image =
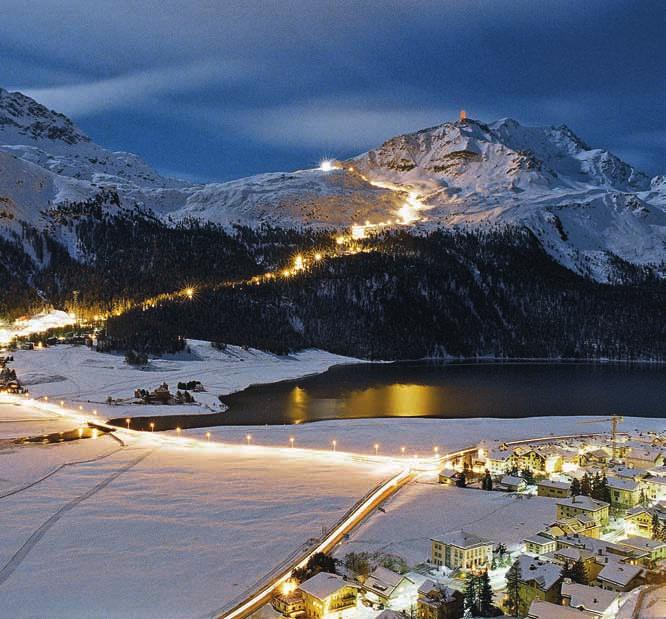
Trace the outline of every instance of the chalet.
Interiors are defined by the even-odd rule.
[[[458,480],[459,474],[456,470],[446,470],[439,473],[439,483],[447,485],[455,486]]]
[[[464,603],[464,597],[462,593],[449,587],[438,584],[429,579],[424,581],[418,589],[417,600],[417,615],[418,619],[457,619],[462,616]]]
[[[445,533],[438,538],[431,538],[432,548],[431,562],[437,566],[444,566],[451,569],[474,570],[488,566],[492,563],[493,542],[482,538],[474,534],[461,530]]]
[[[387,605],[393,600],[403,594],[408,590],[409,586],[415,584],[412,580],[408,578],[382,566],[378,566],[373,571],[363,582],[362,588],[365,592],[368,599]]]
[[[518,564],[519,582],[518,594],[519,598],[518,610],[521,616],[525,616],[534,599],[558,604],[560,600],[560,594],[561,568],[555,564],[523,554],[518,557],[514,565]]]
[[[541,532],[548,537],[557,538],[569,535],[580,534],[595,538],[599,538],[601,527],[594,519],[586,515],[581,515],[577,517],[560,518]]]
[[[586,496],[575,496],[565,499],[557,500],[557,519],[582,516],[588,516],[601,526],[607,525],[609,520],[609,504],[605,502],[596,500]]]
[[[605,465],[609,462],[610,458],[610,453],[603,449],[594,449],[596,450],[587,451],[580,455],[580,462],[579,462],[581,466],[594,465]]]
[[[520,492],[524,490],[527,486],[526,481],[521,477],[509,475],[504,475],[501,479],[497,489],[503,490],[507,492]]]
[[[326,614],[338,612],[357,605],[357,587],[345,580],[340,575],[321,572],[306,581],[300,584],[298,588],[301,592],[303,597],[305,616],[309,619],[322,619]]]
[[[537,485],[537,490],[538,496],[557,498],[565,498],[571,496],[571,489],[570,484],[564,482],[554,481],[543,479]]]
[[[617,592],[603,590],[599,588],[580,584],[573,582],[569,579],[565,579],[562,584],[561,590],[562,604],[567,607],[590,613],[594,617],[604,619],[615,617],[619,609],[620,596]]]
[[[521,469],[527,468],[533,471],[545,471],[546,461],[546,457],[536,450],[532,448],[517,447],[513,452],[510,459],[511,466],[515,466]]]
[[[651,538],[653,534],[652,527],[652,514],[649,509],[637,506],[625,512],[625,532],[630,535],[636,535]]]
[[[279,612],[281,616],[293,619],[304,615],[305,611],[305,604],[302,591],[297,588],[295,589],[288,589],[284,591],[280,591],[274,594],[271,603],[274,609]]]
[[[484,465],[492,475],[497,476],[502,475],[511,467],[510,460],[512,455],[509,451],[497,448],[493,448],[486,451]]]

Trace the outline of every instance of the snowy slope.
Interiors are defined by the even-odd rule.
[[[489,124],[467,119],[392,138],[380,146],[326,172],[318,169],[263,174],[227,182],[193,186],[162,176],[134,154],[109,151],[95,144],[67,118],[20,94],[0,90],[0,230],[21,220],[42,227],[52,222],[44,213],[54,205],[90,199],[106,189],[118,193],[121,207],[150,209],[169,222],[192,218],[210,221],[229,227],[235,224],[346,229],[355,224],[408,221],[416,233],[438,227],[473,227],[508,224],[526,225],[538,235],[549,253],[566,266],[604,281],[609,277],[609,252],[635,264],[661,265],[666,259],[666,176],[650,178],[607,151],[589,147],[567,127],[526,127],[509,118]]]

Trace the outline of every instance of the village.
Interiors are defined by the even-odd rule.
[[[345,553],[344,548],[333,558],[323,555],[314,559],[275,592],[271,603],[255,612],[256,618],[353,619],[456,619],[462,617],[512,616],[531,619],[612,618],[633,602],[637,588],[640,595],[666,582],[666,438],[653,433],[630,435],[615,431],[620,418],[612,418],[613,430],[610,435],[514,445],[481,442],[475,452],[445,463],[438,476],[440,485],[484,491],[543,497],[552,501],[552,524],[535,530],[513,549],[485,535],[481,528],[451,530],[431,539],[431,555],[425,563],[409,566],[399,555],[380,553]]]

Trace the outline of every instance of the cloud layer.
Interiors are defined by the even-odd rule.
[[[111,147],[134,150],[161,168],[217,179],[271,169],[302,167],[326,152],[348,157],[395,134],[452,119],[461,106],[485,121],[509,115],[527,123],[568,124],[592,145],[621,149],[654,173],[664,167],[666,144],[650,137],[655,127],[664,126],[663,94],[666,84],[661,67],[666,61],[663,27],[666,5],[658,0],[587,0],[543,0],[536,11],[533,0],[467,0],[463,2],[376,0],[225,0],[161,1],[101,0],[43,0],[35,2],[4,0],[0,9],[0,85],[21,90],[51,107],[72,116],[96,140]]]

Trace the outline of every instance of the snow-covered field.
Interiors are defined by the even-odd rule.
[[[411,567],[430,558],[431,539],[448,532],[462,529],[498,543],[503,542],[511,552],[517,552],[522,539],[555,520],[555,500],[546,498],[497,492],[488,492],[476,489],[462,489],[438,484],[436,480],[421,479],[409,485],[384,504],[385,513],[377,511],[351,535],[350,540],[338,548],[336,555],[341,557],[350,552],[380,552],[396,554],[405,559]]]
[[[221,353],[204,342],[190,342],[191,354],[152,361],[149,370],[129,368],[120,356],[95,353],[83,347],[54,347],[41,351],[17,351],[14,364],[21,380],[27,379],[33,396],[48,396],[49,403],[0,404],[0,596],[3,615],[14,617],[200,617],[226,606],[270,570],[335,521],[367,491],[396,470],[396,464],[417,454],[424,458],[487,441],[609,430],[606,422],[581,426],[575,417],[519,419],[360,419],[287,426],[221,427],[187,430],[182,436],[118,431],[121,442],[109,436],[59,444],[12,445],[6,438],[72,429],[95,408],[99,417],[160,412],[160,407],[106,406],[105,397],[128,398],[137,386],[153,388],[163,381],[202,380],[208,391],[196,397],[212,408],[218,394],[229,393],[255,383],[286,379],[326,370],[331,364],[355,361],[319,351],[307,351],[287,358],[232,347]],[[414,565],[428,557],[429,537],[461,527],[515,549],[520,540],[554,518],[552,500],[442,487],[425,474],[386,503],[386,513],[376,512],[338,551],[339,555],[355,550],[381,550],[398,553]],[[626,418],[622,430],[664,430],[663,419]],[[357,454],[374,455],[376,444],[380,458],[359,458]],[[202,405],[182,409],[203,413]],[[251,446],[245,444],[248,431],[252,433]],[[161,407],[171,414],[176,407]]]
[[[389,466],[307,454],[236,448],[223,451],[192,447],[172,447],[147,435],[135,439],[124,432],[125,448],[109,437],[62,444],[18,446],[0,448],[1,483],[0,490],[0,595],[3,617],[204,617],[227,604],[325,527],[330,527],[354,502],[395,469]],[[79,461],[51,475],[39,481],[62,463]]]

